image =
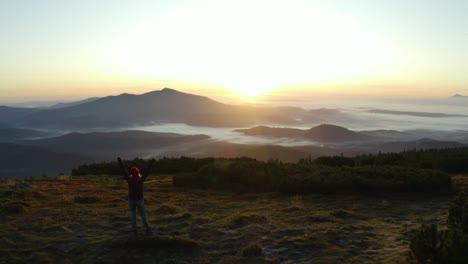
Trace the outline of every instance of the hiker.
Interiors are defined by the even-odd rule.
[[[152,166],[155,160],[151,159],[147,169],[142,175],[137,167],[132,167],[129,175],[120,157],[117,160],[124,178],[128,184],[128,203],[131,215],[132,226],[133,232],[136,236],[137,232],[136,209],[138,208],[141,217],[146,230],[145,235],[151,235],[152,231],[148,224],[146,216],[144,204],[143,187],[143,183],[148,176]]]

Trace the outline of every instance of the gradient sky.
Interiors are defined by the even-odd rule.
[[[229,92],[247,97],[274,90],[293,92],[403,96],[449,96],[455,93],[468,94],[468,0],[342,0],[232,1],[179,1],[69,0],[0,0],[0,101],[39,97],[88,97],[124,93],[138,93],[169,87],[184,91],[204,94]]]

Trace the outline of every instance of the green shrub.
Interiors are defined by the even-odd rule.
[[[249,257],[260,256],[263,254],[263,250],[261,246],[256,243],[254,244],[252,244],[246,247],[242,250],[242,256],[245,257]]]
[[[436,258],[438,249],[439,240],[437,226],[434,224],[430,225],[424,225],[419,229],[417,231],[413,237],[410,244],[410,249],[415,259],[420,263],[433,263]]]
[[[451,204],[449,211],[448,223],[449,227],[458,228],[462,230],[464,232],[468,234],[468,204],[466,201],[465,194],[462,192],[457,196]]]
[[[186,157],[174,158],[164,158],[157,160],[151,173],[178,173],[173,178],[174,186],[213,188],[219,188],[242,192],[260,192],[277,191],[294,194],[311,193],[315,192],[328,193],[356,192],[360,193],[405,192],[443,193],[451,191],[451,180],[446,172],[451,171],[445,167],[447,163],[455,166],[455,171],[468,171],[468,165],[461,161],[466,157],[468,160],[468,148],[459,149],[420,151],[411,151],[394,154],[365,155],[352,158],[346,157],[321,157],[313,161],[309,159],[294,163],[282,163],[276,160],[264,162],[245,157],[228,159],[222,158],[212,158],[198,159]],[[116,161],[107,163],[85,164],[75,169],[74,174],[120,174]],[[148,160],[135,159],[127,162],[127,166],[146,167]],[[103,181],[102,185],[107,185],[108,178],[98,178]]]
[[[437,252],[438,254],[434,262],[439,263],[443,263],[464,264],[468,263],[468,237],[466,233],[459,229],[455,228],[451,228],[445,232],[441,232],[439,241],[440,247]]]
[[[224,188],[239,191],[253,191],[257,192],[270,191],[277,191],[295,194],[319,192],[324,193],[352,192],[367,193],[392,192],[419,192],[442,193],[451,191],[451,181],[448,174],[438,171],[414,168],[391,166],[332,167],[303,162],[298,164],[273,164],[247,159],[239,159],[237,160],[223,160],[206,165],[198,171],[193,173],[187,173],[174,176],[173,180],[174,186],[190,186]]]
[[[232,228],[236,228],[243,227],[248,225],[257,224],[263,224],[267,223],[267,218],[264,216],[256,214],[238,214],[240,215],[236,215],[231,218],[229,226]]]
[[[350,166],[350,167],[355,165],[355,162],[353,158],[344,157],[340,156],[333,156],[331,157],[320,157],[315,160],[315,163],[321,165],[331,166],[338,167],[346,166]]]
[[[462,192],[451,204],[448,219],[448,229],[446,230],[438,231],[437,226],[434,224],[428,226],[424,225],[419,229],[416,232],[411,240],[410,247],[412,257],[419,263],[453,263],[457,264],[468,263],[468,230],[464,229],[466,226],[466,199]]]

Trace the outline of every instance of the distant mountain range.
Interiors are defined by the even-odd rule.
[[[202,145],[207,143],[209,136],[203,135],[183,135],[168,133],[160,133],[140,131],[122,131],[124,132],[94,133],[72,133],[61,136],[49,138],[32,140],[23,140],[16,143],[0,143],[0,178],[5,177],[24,177],[39,176],[44,174],[51,175],[56,175],[60,173],[70,174],[72,168],[83,163],[112,160],[119,156],[123,158],[133,159],[135,157],[142,157],[149,156],[162,157],[164,153],[172,151],[182,145],[185,148],[190,147],[192,143]]]
[[[204,135],[184,135],[169,133],[161,133],[141,131],[123,131],[121,132],[104,132],[82,133],[72,133],[57,137],[43,139],[19,141],[21,144],[31,146],[39,147],[58,152],[77,154],[83,156],[91,157],[94,159],[112,159],[118,156],[128,158],[139,157],[159,153],[166,148],[175,148],[179,145],[208,140],[211,137]]]
[[[70,173],[72,168],[79,164],[93,161],[92,158],[81,156],[81,155],[57,152],[44,148],[32,146],[26,146],[9,143],[0,143],[0,171],[0,178],[13,178],[36,177],[43,175],[55,176],[61,173],[68,174]]]
[[[295,107],[268,107],[241,105],[229,105],[214,101],[206,97],[184,93],[172,89],[166,88],[159,91],[154,91],[140,95],[126,94],[101,98],[93,98],[73,104],[61,105],[48,109],[32,109],[5,107],[0,108],[0,118],[11,127],[19,127],[55,129],[124,128],[130,128],[136,126],[152,125],[156,123],[183,123],[196,126],[217,127],[237,127],[253,125],[259,122],[268,122],[282,124],[300,124],[304,122],[319,122],[332,118],[347,118],[337,110],[326,109],[306,110]]]
[[[118,155],[124,158],[145,157],[181,156],[204,157],[232,157],[247,156],[261,160],[278,159],[287,162],[294,162],[307,157],[313,158],[324,155],[352,155],[381,152],[397,152],[412,149],[452,148],[465,147],[464,143],[468,143],[468,131],[461,130],[453,131],[410,130],[406,131],[380,130],[353,131],[344,127],[330,124],[350,123],[351,121],[362,122],[359,118],[353,117],[339,110],[326,108],[310,110],[290,106],[275,107],[223,104],[202,96],[184,93],[166,88],[140,95],[124,94],[99,98],[91,98],[77,102],[57,104],[48,108],[24,108],[0,106],[0,177],[26,177],[46,174],[69,173],[73,167],[86,162],[114,160]],[[166,123],[182,123],[195,126],[236,128],[245,127],[236,131],[245,135],[274,138],[277,145],[267,144],[242,144],[216,140],[207,135],[189,135],[149,132],[134,130],[135,126],[162,125]],[[450,115],[435,113],[424,113],[373,109],[373,113],[396,115],[409,115],[423,117],[458,117],[466,115]],[[294,127],[309,125],[313,126],[309,129],[298,129]],[[113,132],[89,132],[91,131],[115,131]],[[304,146],[303,142],[311,142]]]
[[[0,126],[0,142],[6,142],[20,140],[37,138],[41,138],[46,137],[51,135],[51,133],[40,131],[28,129],[12,128],[1,128]]]
[[[156,91],[140,95],[124,94],[117,96],[110,96],[102,98],[89,102],[65,108],[41,110],[31,114],[19,121],[20,125],[32,127],[67,128],[100,128],[129,127],[141,125],[149,125],[153,123],[187,123],[200,124],[219,123],[224,120],[227,125],[230,122],[220,117],[230,110],[228,106],[204,97],[182,93],[171,89],[164,89],[161,91]],[[221,115],[216,117],[217,112]],[[235,124],[235,119],[231,121]]]
[[[407,132],[403,132],[392,130],[384,130],[362,131],[357,132],[335,125],[323,124],[307,130],[288,128],[281,128],[262,126],[258,126],[247,129],[240,129],[234,130],[245,135],[278,138],[289,138],[299,140],[307,140],[316,142],[337,144],[346,143],[339,148],[348,153],[360,153],[367,152],[371,153],[380,152],[399,152],[407,150],[420,149],[432,149],[455,148],[465,147],[468,146],[460,142],[452,141],[438,140],[426,138],[417,138],[417,136]],[[312,150],[308,147],[301,147],[302,150],[307,149]],[[460,135],[465,135],[463,131]],[[338,147],[334,144],[334,148]],[[452,134],[457,136],[457,133]]]
[[[23,108],[4,106],[0,106],[0,122],[2,122],[3,126],[10,126],[10,124],[15,123],[29,115],[35,112],[40,111],[40,109],[30,108]]]
[[[69,107],[78,105],[94,101],[100,98],[98,97],[91,97],[93,98],[88,98],[83,100],[71,102],[65,103],[59,103],[52,105],[46,108],[52,109],[56,109]]]
[[[381,114],[400,115],[404,115],[422,117],[440,118],[449,117],[468,117],[468,115],[462,114],[452,114],[436,113],[424,112],[404,111],[389,110],[379,109],[370,109],[372,110],[368,110],[365,112]]]
[[[100,98],[90,98],[75,102],[57,104],[47,108],[25,108],[0,106],[0,127],[17,127],[37,129],[65,129],[69,130],[88,129],[130,128],[134,127],[165,123],[182,123],[195,126],[216,127],[246,127],[264,123],[293,126],[308,124],[349,122],[355,118],[336,109],[321,109],[307,110],[296,107],[276,107],[224,104],[199,95],[184,93],[168,88],[139,95],[125,94]],[[408,111],[401,111],[378,109],[371,109],[367,112],[374,113],[396,115],[406,115],[422,117],[467,117],[465,113],[455,114],[431,113]],[[452,98],[467,98],[467,96],[455,95]]]

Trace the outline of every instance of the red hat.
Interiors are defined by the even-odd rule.
[[[136,167],[132,167],[130,170],[132,176],[135,177],[140,177],[140,172],[138,168]]]

